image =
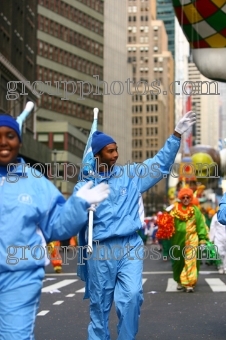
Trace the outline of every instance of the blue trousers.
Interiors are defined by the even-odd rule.
[[[94,249],[92,258],[88,260],[89,289],[90,297],[90,315],[91,321],[88,328],[88,340],[110,340],[110,335],[108,327],[109,315],[114,299],[117,314],[119,322],[117,326],[118,340],[134,340],[137,333],[140,314],[140,310],[143,300],[142,278],[143,264],[143,242],[137,232],[135,235],[127,237],[120,237],[112,238],[100,243],[99,245],[94,245]]]
[[[45,273],[43,268],[41,267],[33,271],[16,271],[0,273],[0,340],[34,340],[34,330],[35,320],[39,304],[42,286],[42,281]]]

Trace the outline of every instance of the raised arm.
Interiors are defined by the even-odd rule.
[[[181,135],[189,129],[196,121],[196,115],[193,111],[189,111],[182,117],[176,126],[173,134],[168,138],[163,147],[153,158],[145,160],[143,163],[143,166],[138,167],[138,171],[136,171],[138,186],[140,192],[144,192],[153,186],[164,177],[166,177],[170,172],[176,156],[180,146]]]

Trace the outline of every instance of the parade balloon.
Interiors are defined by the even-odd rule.
[[[192,146],[190,152],[191,152],[191,156],[197,153],[203,153],[207,154],[211,156],[213,162],[216,162],[219,167],[220,167],[221,161],[221,159],[219,151],[212,147],[208,145],[199,144],[194,146]]]
[[[207,183],[209,178],[219,177],[221,163],[219,151],[215,150],[213,147],[206,145],[197,145],[191,148],[191,154],[192,162],[195,164],[198,178],[198,182],[199,181],[203,183]]]
[[[200,72],[206,77],[218,81],[226,82],[226,66],[225,68],[226,60],[226,4],[225,0],[172,0],[176,16],[185,35],[190,44],[193,60]]]
[[[205,182],[206,183],[209,178],[214,174],[214,168],[209,165],[213,164],[213,160],[211,156],[205,153],[197,153],[192,156],[192,161],[194,164],[196,168],[196,174],[197,180],[203,183]]]

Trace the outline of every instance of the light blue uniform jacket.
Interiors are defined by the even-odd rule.
[[[31,270],[45,265],[45,260],[43,242],[43,238],[40,232],[41,231],[47,243],[53,240],[63,240],[77,234],[83,226],[87,224],[88,215],[87,211],[89,204],[84,200],[77,197],[73,194],[67,201],[54,185],[40,173],[36,170],[34,171],[30,168],[19,165],[14,175],[10,174],[5,167],[0,167],[0,273],[8,271]],[[24,163],[23,159],[19,159],[19,163]],[[41,175],[41,179],[36,177]],[[24,168],[26,171],[24,175]]]
[[[180,139],[172,135],[167,140],[162,149],[158,152],[154,158],[145,160],[141,165],[134,163],[129,166],[115,166],[113,170],[108,177],[103,178],[97,174],[92,177],[85,178],[85,181],[92,180],[95,185],[101,182],[107,182],[110,187],[110,196],[99,205],[94,213],[93,232],[93,240],[101,241],[115,237],[129,236],[133,234],[142,227],[142,222],[139,215],[139,199],[142,193],[151,188],[165,176],[169,174],[171,165],[174,163],[175,158],[180,146]],[[85,263],[80,257],[79,263],[84,265],[78,265],[78,274],[82,280],[87,281],[87,271]],[[79,233],[79,243],[80,247],[84,246],[87,242],[86,235],[86,228]],[[75,191],[79,189],[85,182],[78,183],[75,187]],[[86,251],[84,250],[83,257],[87,258]],[[89,297],[86,291],[85,297]]]
[[[219,205],[219,209],[217,213],[217,219],[222,225],[226,225],[226,194],[223,195],[225,196],[223,196]]]

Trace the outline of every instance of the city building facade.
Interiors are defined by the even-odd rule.
[[[36,123],[35,114],[37,107],[38,95],[34,90],[32,85],[36,79],[36,28],[37,10],[36,1],[32,0],[28,2],[15,0],[15,1],[10,0],[1,2],[0,17],[0,34],[1,38],[0,53],[0,111],[4,113],[8,113],[17,118],[23,110],[27,101],[32,100],[35,104],[35,109],[26,120],[23,125],[23,131],[22,138],[23,144],[20,150],[20,155],[24,157],[27,163],[33,164],[37,162],[45,163],[50,161],[51,157],[51,150],[36,141]]]
[[[72,125],[79,128],[83,132],[88,133],[90,129],[93,119],[93,109],[98,106],[99,110],[98,123],[101,130],[103,126],[103,97],[98,90],[98,79],[103,79],[103,49],[104,37],[103,39],[104,6],[103,1],[99,0],[94,1],[90,0],[38,0],[37,13],[38,13],[37,46],[37,78],[40,82],[36,85],[40,95],[39,109],[37,113],[38,119],[49,121],[67,121]]]
[[[49,122],[37,121],[38,138],[37,136],[38,141],[44,144],[52,150],[52,159],[51,157],[52,166],[47,167],[48,171],[48,176],[64,195],[65,197],[69,197],[73,191],[75,185],[79,179],[80,170],[82,169],[82,159],[87,140],[87,137],[78,129],[67,122]]]
[[[117,142],[119,149],[119,163],[123,165],[131,154],[131,129],[130,108],[131,99],[124,90],[119,95],[117,87],[121,81],[123,84],[128,77],[129,67],[127,61],[127,55],[125,46],[126,42],[127,27],[125,18],[127,9],[125,2],[81,0],[55,0],[51,1],[39,0],[37,9],[38,17],[38,27],[37,36],[38,40],[37,61],[37,89],[40,95],[39,108],[37,114],[39,123],[37,125],[39,140],[47,143],[50,148],[53,142],[47,138],[53,138],[47,133],[44,123],[50,121],[54,124],[48,126],[54,129],[54,138],[62,141],[62,149],[58,149],[59,153],[63,150],[68,151],[66,138],[73,140],[74,145],[85,146],[93,119],[93,108],[99,108],[98,118],[98,129],[112,136]],[[66,130],[62,131],[59,122],[65,122],[70,123]],[[63,160],[72,163],[73,153],[69,151],[69,156]],[[67,195],[71,186],[68,182],[65,195]],[[69,126],[73,134],[67,137]],[[118,16],[112,16],[112,11],[117,12]]]
[[[172,0],[157,0],[157,19],[163,21],[165,25],[166,31],[168,38],[168,50],[172,53],[173,59],[175,56],[175,14],[174,9],[172,4]]]
[[[200,144],[212,146],[213,148],[218,149],[218,144],[220,136],[220,132],[219,128],[220,122],[219,120],[220,116],[220,93],[219,82],[211,80],[203,76],[199,71],[196,66],[193,62],[188,62],[188,78],[191,83],[192,87],[191,101],[192,105],[192,110],[196,112],[197,116],[197,121],[195,129],[194,140],[194,144]]]
[[[170,85],[174,79],[174,67],[172,55],[168,48],[168,40],[164,24],[161,20],[156,20],[156,2],[150,0],[141,2],[128,0],[128,36],[127,40],[128,62],[132,64],[133,80],[131,87],[133,92],[132,101],[132,160],[136,162],[141,162],[147,158],[152,158],[164,144],[165,141],[173,131],[174,127],[174,95],[170,93]],[[164,194],[167,188],[167,182],[162,180],[150,190],[144,198],[146,213],[151,210],[154,211],[158,210],[157,201],[161,200],[162,207]]]
[[[109,0],[104,2],[104,77],[105,85],[103,100],[104,108],[103,131],[112,136],[117,143],[119,152],[119,156],[118,163],[124,165],[127,161],[131,161],[132,153],[132,129],[131,112],[132,96],[128,90],[128,84],[132,77],[132,68],[131,64],[127,62],[127,51],[126,47],[127,35],[127,1],[121,1]]]

